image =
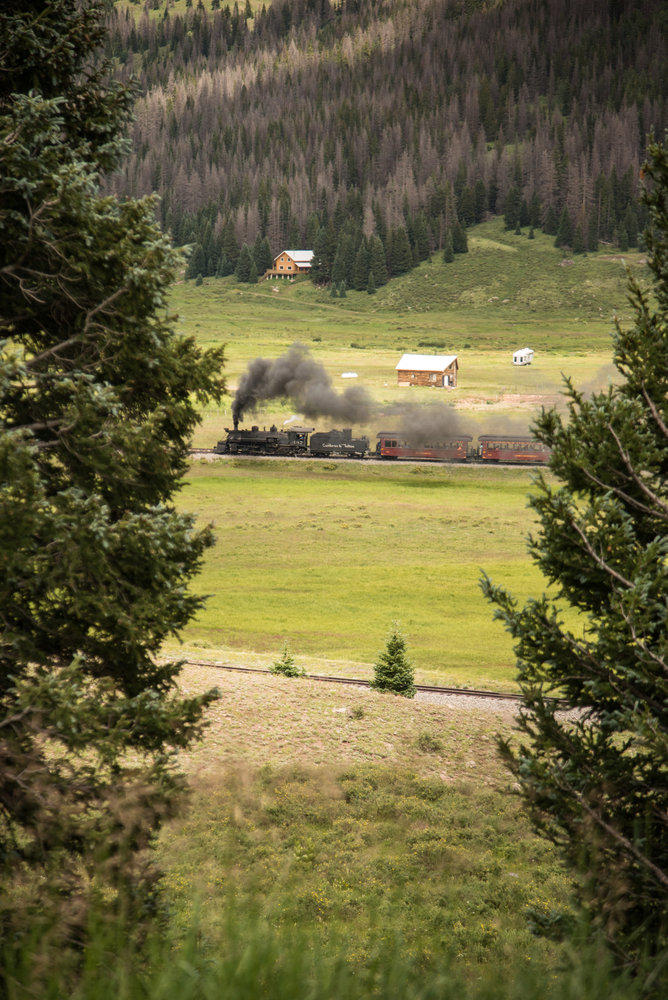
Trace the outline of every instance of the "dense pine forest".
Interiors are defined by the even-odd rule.
[[[447,257],[467,249],[466,228],[491,214],[502,215],[508,228],[531,235],[539,227],[570,253],[593,251],[604,241],[623,250],[637,245],[645,222],[636,200],[648,132],[662,133],[668,122],[667,8],[663,0],[329,0],[276,0],[261,7],[211,0],[181,4],[152,0],[144,6],[119,3],[112,12],[108,51],[121,77],[136,76],[139,88],[131,156],[109,185],[118,194],[160,193],[160,219],[178,245],[193,244],[188,275],[230,275],[253,281],[285,247],[314,249],[313,280],[369,290],[439,250]]]

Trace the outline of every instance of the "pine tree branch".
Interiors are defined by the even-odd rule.
[[[604,818],[599,811],[591,806],[583,794],[569,784],[561,782],[556,779],[562,791],[573,796],[589,817],[619,845],[632,855],[641,866],[652,873],[657,880],[668,890],[668,874],[656,865],[634,845],[634,843]]]
[[[607,574],[629,589],[633,588],[633,583],[627,579],[611,567],[594,549],[586,535],[574,519],[571,519],[571,525],[581,540],[587,552],[597,565]]]
[[[647,391],[646,385],[643,381],[641,385],[641,390],[644,398],[659,428],[666,439],[668,440],[668,428],[662,418],[654,402]]]

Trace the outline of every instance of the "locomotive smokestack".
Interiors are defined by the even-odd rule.
[[[350,386],[340,394],[332,385],[330,377],[322,365],[314,360],[305,345],[293,344],[285,354],[274,360],[258,358],[251,362],[246,372],[241,379],[232,406],[235,428],[245,412],[254,410],[261,401],[286,397],[306,417],[313,419],[328,416],[338,420],[359,423],[368,420],[372,410],[372,401],[364,389],[358,386]]]

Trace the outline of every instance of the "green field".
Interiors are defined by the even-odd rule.
[[[227,370],[231,395],[250,361],[259,355],[275,359],[293,342],[304,343],[338,386],[343,372],[357,372],[358,380],[382,406],[406,401],[409,390],[396,387],[395,365],[403,352],[459,354],[459,387],[438,395],[463,413],[473,426],[490,432],[499,419],[512,419],[525,428],[539,405],[557,403],[566,373],[581,387],[603,387],[612,375],[610,338],[614,315],[624,324],[632,318],[626,296],[628,265],[642,282],[645,277],[644,258],[636,252],[622,256],[602,253],[565,260],[549,238],[539,233],[534,240],[504,232],[501,219],[474,228],[469,235],[470,251],[447,266],[439,255],[370,296],[364,292],[348,292],[345,298],[335,298],[306,280],[240,285],[232,279],[205,279],[202,285],[181,281],[175,286],[172,300],[179,330],[195,336],[201,345],[227,344]],[[230,398],[226,405],[206,410],[194,444],[209,447],[230,423]],[[286,421],[292,414],[290,405],[278,402],[263,409],[252,419],[260,425]],[[533,365],[520,369],[511,366],[512,350],[529,345],[536,351]],[[433,402],[435,389],[410,390],[410,401]],[[373,436],[380,429],[376,423],[359,429]]]
[[[522,599],[543,590],[543,582],[526,555],[526,536],[532,521],[526,504],[532,473],[521,469],[357,465],[335,462],[237,461],[194,463],[180,503],[216,526],[217,546],[208,556],[197,588],[211,595],[205,610],[185,634],[186,650],[234,655],[236,661],[267,665],[287,641],[310,672],[335,671],[367,675],[391,621],[398,619],[407,633],[419,680],[510,687],[514,673],[511,643],[480,594],[478,583],[482,568]],[[338,389],[342,372],[354,372],[380,410],[368,425],[354,428],[374,439],[396,404],[446,402],[471,434],[511,429],[524,433],[541,406],[563,406],[563,375],[585,390],[604,387],[614,375],[611,358],[612,315],[630,322],[623,260],[605,253],[564,260],[551,239],[540,234],[533,240],[504,232],[499,219],[471,230],[468,253],[447,266],[439,256],[373,294],[349,292],[343,300],[304,281],[240,285],[230,278],[178,283],[172,293],[178,328],[204,345],[227,344],[228,395],[221,405],[205,410],[193,444],[208,448],[226,433],[235,386],[253,357],[278,358],[295,340],[307,345]],[[402,351],[459,354],[459,382],[456,390],[409,389],[396,386],[395,366]],[[245,419],[263,426],[300,418],[289,401],[276,399]],[[516,369],[511,362],[512,350],[527,345],[536,351],[533,365]],[[624,258],[642,281],[645,263],[636,252]]]
[[[181,503],[215,525],[218,544],[206,559],[197,589],[210,595],[205,609],[186,633],[186,650],[261,654],[238,661],[267,666],[286,642],[309,672],[367,676],[393,619],[406,631],[419,681],[509,687],[514,673],[511,643],[479,590],[481,567],[498,582],[506,581],[520,599],[539,592],[543,581],[526,556],[525,538],[532,519],[525,500],[532,473],[526,469],[317,461],[234,459],[194,463]]]

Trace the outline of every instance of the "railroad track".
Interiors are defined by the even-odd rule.
[[[240,453],[236,454],[218,452],[212,448],[192,448],[187,451],[190,456],[207,455],[215,455],[221,459],[275,460],[292,461],[339,461],[347,463],[355,462],[378,463],[388,467],[396,464],[390,460],[376,458],[373,454],[363,458],[353,458],[345,456],[335,455],[331,456],[327,459],[310,455],[286,455]],[[544,468],[543,464],[490,462],[486,463],[475,461],[460,462],[448,460],[440,461],[415,458],[398,460],[398,465],[408,465],[415,464],[439,467],[477,468],[481,467],[496,468]]]
[[[518,693],[502,692],[466,688],[426,685],[414,685],[417,692],[431,693],[443,695],[481,698],[519,702],[522,696]],[[212,661],[187,659],[183,662],[190,665],[210,667],[222,670],[252,674],[268,675],[272,672],[267,669],[236,666]],[[326,683],[371,688],[371,682],[365,679],[336,677],[313,674],[305,674],[305,679]]]

